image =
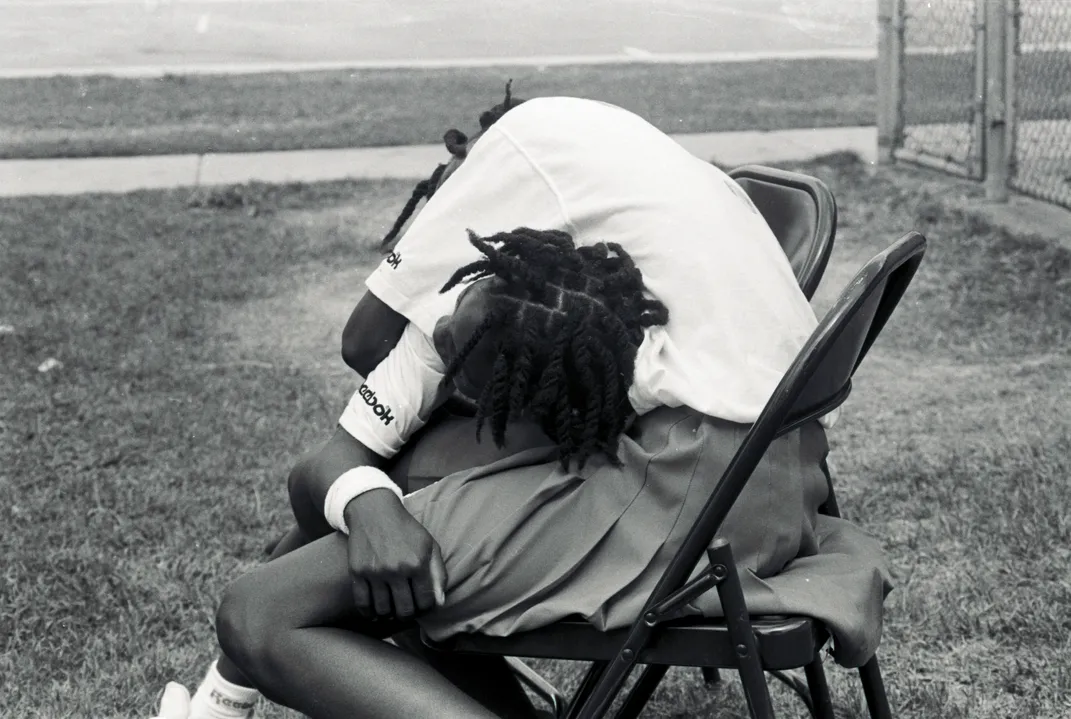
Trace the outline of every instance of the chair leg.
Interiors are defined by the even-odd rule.
[[[669,669],[668,665],[648,665],[644,669],[637,681],[629,693],[624,703],[615,716],[615,719],[637,719],[658,685]]]
[[[723,538],[717,538],[708,549],[708,557],[713,574],[720,579],[717,590],[724,612],[729,636],[737,653],[737,666],[752,719],[773,719],[774,715],[768,686],[759,654],[757,641],[753,630],[729,543]]]
[[[773,677],[778,680],[796,694],[806,707],[809,715],[815,716],[813,703],[811,697],[811,693],[805,678],[801,678],[794,672],[779,670],[767,670],[768,675]]]
[[[564,698],[558,690],[519,658],[515,657],[505,657],[506,661],[523,685],[534,693],[551,706],[553,714],[556,718],[564,716],[566,705]]]
[[[599,680],[609,663],[606,661],[596,661],[591,664],[569,704],[564,719],[576,719],[579,713],[580,709],[593,692]]]
[[[876,654],[864,665],[858,670],[862,683],[865,697],[871,719],[891,719],[892,715],[885,689]]]
[[[741,658],[739,671],[751,719],[775,719],[768,685],[763,671],[756,657]]]
[[[575,707],[571,707],[568,719],[602,719],[610,710],[615,698],[621,691],[635,666],[635,650],[625,647],[613,660],[603,663],[596,678],[589,687],[584,687],[588,695],[580,700]]]
[[[820,653],[815,655],[814,659],[804,667],[811,701],[811,712],[814,719],[835,719],[834,709]]]
[[[702,675],[705,683],[708,687],[720,683],[721,677],[719,670],[713,667],[704,667],[702,670]]]

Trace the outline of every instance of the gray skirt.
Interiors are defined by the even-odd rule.
[[[604,631],[632,624],[750,427],[704,416],[685,408],[659,408],[638,419],[620,443],[618,468],[601,458],[591,459],[581,472],[563,472],[547,439],[537,432],[511,438],[505,451],[474,443],[474,421],[455,417],[439,423],[414,446],[446,448],[456,466],[476,467],[454,472],[405,496],[404,503],[440,545],[448,575],[445,604],[418,620],[435,640],[466,631],[501,636],[540,627],[577,614]],[[861,532],[847,543],[864,548],[863,555],[848,563],[842,557],[829,566],[813,566],[833,526],[842,545],[843,531],[816,512],[828,494],[821,462],[829,450],[824,431],[816,421],[774,441],[723,524],[719,536],[729,538],[752,613],[802,613],[833,621],[841,662],[851,664],[875,647],[880,636],[880,606],[889,585],[879,546]],[[435,452],[415,452],[404,461],[416,484],[430,482],[442,460]],[[710,591],[696,602],[695,613],[720,616],[716,592]],[[785,584],[779,578],[800,559],[811,559],[807,574]],[[872,592],[859,591],[860,581],[878,589],[877,606]],[[811,606],[828,596],[827,608]]]

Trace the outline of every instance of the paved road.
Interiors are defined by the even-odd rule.
[[[171,69],[349,64],[360,65],[416,64],[531,57],[648,59],[669,56],[698,56],[713,53],[855,53],[873,51],[875,32],[875,0],[117,0],[115,0],[0,0],[0,75],[124,70],[127,75]]]

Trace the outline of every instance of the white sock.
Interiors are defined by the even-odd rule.
[[[237,685],[227,680],[218,672],[217,663],[214,661],[191,701],[189,719],[247,719],[252,716],[259,693],[256,689]]]

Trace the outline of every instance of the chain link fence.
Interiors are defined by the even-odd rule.
[[[920,0],[904,0],[902,5],[903,47],[903,138],[900,155],[903,159],[930,160],[927,164],[940,164],[943,169],[975,179],[982,179],[983,172],[981,139],[982,125],[981,107],[975,88],[985,61],[979,59],[977,49],[978,3],[974,0],[943,0],[939,2]]]
[[[1071,0],[879,0],[878,121],[880,151],[884,161],[907,160],[984,182],[990,199],[1005,200],[1008,188],[1071,208]]]
[[[1071,3],[1067,0],[1020,0],[1010,4],[1014,44],[1008,48],[1010,63],[1009,77],[1010,185],[1018,191],[1071,208]]]

